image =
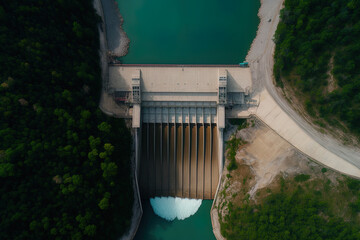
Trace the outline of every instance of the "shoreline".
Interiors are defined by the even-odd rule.
[[[101,0],[103,8],[103,11],[107,13],[104,14],[105,26],[107,37],[108,46],[108,50],[113,57],[120,57],[124,56],[128,53],[130,44],[130,40],[127,35],[123,28],[123,24],[124,20],[121,14],[116,0]]]
[[[109,9],[104,10],[103,2],[109,3],[109,1],[113,2],[113,0],[94,0],[93,4],[94,8],[104,23],[100,23],[98,27],[99,35],[99,51],[100,63],[101,71],[102,83],[101,95],[99,101],[99,107],[102,112],[111,117],[115,116],[111,113],[107,112],[103,107],[104,99],[107,94],[108,88],[108,82],[109,78],[108,73],[108,62],[109,42],[109,37],[107,36],[108,30],[107,24],[104,12]],[[122,240],[133,239],[135,235],[140,224],[143,212],[139,191],[137,180],[136,167],[136,162],[137,150],[135,147],[135,141],[137,140],[137,136],[134,138],[135,132],[131,131],[133,138],[135,139],[132,146],[131,167],[132,171],[131,178],[134,197],[134,200],[132,208],[132,212],[133,216],[130,220],[130,226],[127,230],[123,235],[118,238]],[[122,54],[126,54],[127,50],[129,41],[125,42],[127,44],[121,46],[126,46],[121,48]],[[117,40],[121,43],[121,38]],[[114,2],[113,5],[117,5]],[[120,15],[114,15],[117,17]],[[118,10],[117,12],[120,14]]]
[[[326,148],[327,151],[331,152],[328,148],[328,144],[321,144],[318,138],[314,137],[317,133],[307,129],[294,115],[281,105],[279,101],[275,101],[275,97],[279,97],[267,89],[267,85],[272,85],[273,65],[274,60],[273,57],[274,47],[273,36],[276,30],[279,19],[279,15],[282,4],[284,0],[260,0],[260,7],[257,15],[260,20],[255,37],[251,44],[245,59],[249,62],[252,75],[253,88],[252,95],[258,98],[258,105],[252,114],[256,115],[269,127],[285,140],[301,152],[318,162],[329,167],[330,163],[334,167],[334,162],[327,160],[323,160],[325,158],[303,145],[293,139],[294,133],[292,136],[278,128],[280,120],[269,119],[268,113],[263,109],[272,109],[273,114],[277,110],[283,116],[287,117],[286,119],[289,125],[287,129],[291,129],[291,124],[296,123],[295,127],[300,128],[299,134],[307,133],[306,137],[311,137],[312,142],[320,144],[322,148]],[[115,50],[110,53],[114,56],[125,56],[128,52],[129,45],[130,41],[122,26],[124,20],[118,8],[118,3],[114,0],[101,0],[104,2],[112,2],[110,12],[116,12],[115,16],[120,26],[116,26],[112,21],[105,29],[107,30],[111,27],[115,28],[114,32],[119,35],[115,38],[109,37],[108,40],[111,46],[105,50]],[[217,213],[213,217],[213,207],[210,212],[213,230],[214,234],[217,239],[222,239]],[[107,51],[99,56],[105,56],[105,61],[107,65]],[[106,73],[103,73],[105,77],[102,83],[106,83]],[[330,167],[336,171],[341,171],[339,168]],[[349,170],[349,168],[341,167],[342,171]],[[336,155],[341,158],[342,156],[332,152]],[[135,229],[133,235],[137,234]]]
[[[116,11],[120,20],[120,26],[119,24],[120,30],[120,38],[119,42],[120,49],[119,53],[114,53],[119,57],[121,57],[127,55],[130,45],[130,40],[123,28],[123,24],[124,20],[121,14],[119,9],[118,2],[115,0],[113,0],[116,7]]]
[[[260,20],[256,33],[256,35],[250,46],[249,50],[245,58],[247,62],[251,60],[251,56],[254,51],[255,46],[256,48],[257,37],[258,39],[261,33],[260,31],[261,31],[263,23],[263,19],[264,20],[261,14],[261,9],[264,5],[264,0],[260,0],[260,5],[259,10],[257,14],[257,15]]]
[[[275,45],[272,40],[278,25],[280,17],[280,11],[282,8],[284,0],[260,0],[261,4],[258,12],[258,16],[260,20],[256,36],[252,43],[249,51],[245,59],[250,63],[250,67],[252,75],[253,87],[253,94],[260,96],[261,91],[266,88],[261,78],[264,78],[264,73],[266,69],[259,65],[259,61],[263,58],[271,65],[273,65],[273,45]],[[272,67],[271,69],[271,77],[272,75]]]
[[[258,66],[253,67],[253,63],[257,63],[260,58],[266,54],[270,54],[266,50],[268,49],[269,41],[272,41],[272,37],[275,33],[278,21],[274,21],[280,13],[280,9],[282,8],[277,6],[282,6],[284,0],[260,0],[260,7],[257,15],[260,20],[256,34],[256,36],[251,44],[250,49],[247,54],[245,59],[250,63],[251,72],[252,74],[253,90],[254,96],[261,92],[264,87],[258,79],[257,73],[258,69]],[[224,240],[224,237],[221,235],[219,217],[218,219],[217,209],[215,209],[213,205],[210,212],[212,225],[214,234],[217,240]],[[275,30],[272,30],[275,28],[269,27],[269,23],[272,26],[276,24]],[[216,193],[216,198],[214,199],[214,203],[218,200]],[[223,180],[219,179],[219,186]],[[272,57],[272,52],[271,55],[266,57]]]

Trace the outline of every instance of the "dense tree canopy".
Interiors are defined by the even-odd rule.
[[[280,84],[284,81],[288,81],[290,85],[301,91],[306,97],[305,106],[311,115],[324,118],[332,124],[336,124],[338,118],[342,121],[355,133],[360,134],[360,41],[360,0],[285,0],[285,6],[281,13],[281,19],[275,35],[276,46],[274,72],[276,80]],[[330,91],[326,91],[331,74],[335,80],[335,85]]]
[[[129,225],[133,196],[130,178],[130,162],[131,135],[122,120],[108,118],[98,109],[98,105],[101,82],[98,51],[99,47],[97,25],[100,20],[93,8],[91,0],[54,0],[50,1],[36,0],[28,1],[12,0],[0,2],[0,219],[0,239],[114,239],[120,236]]]

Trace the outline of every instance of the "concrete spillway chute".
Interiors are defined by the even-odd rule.
[[[109,65],[110,88],[123,92],[131,93],[132,125],[137,131],[137,162],[141,169],[136,169],[140,178],[140,187],[143,196],[173,196],[210,199],[214,197],[223,166],[223,131],[225,127],[226,107],[240,106],[246,102],[245,98],[251,88],[251,78],[249,69],[232,66],[139,66]]]

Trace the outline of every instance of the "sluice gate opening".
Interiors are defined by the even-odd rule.
[[[219,179],[218,140],[218,130],[216,124],[201,124],[197,123],[193,124],[161,123],[143,123],[141,133],[142,142],[141,151],[140,180],[140,190],[143,197],[168,196],[187,198],[209,199],[213,199],[215,195]]]

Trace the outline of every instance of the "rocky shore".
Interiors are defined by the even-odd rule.
[[[105,20],[105,24],[108,46],[108,50],[113,54],[118,57],[125,56],[128,52],[130,41],[126,33],[123,28],[123,23],[124,21],[122,16],[119,11],[118,4],[115,0],[102,0],[103,11],[107,13],[104,15]]]
[[[275,24],[277,25],[278,21],[273,21],[278,17],[280,13],[281,6],[284,0],[261,0],[261,6],[259,10],[258,15],[260,19],[260,24],[259,24],[256,37],[252,43],[246,59],[250,63],[250,67],[254,63],[261,57],[265,54],[268,54],[267,58],[272,60],[273,54],[266,50],[275,32],[273,29],[277,29],[268,26]],[[214,207],[217,200],[218,194],[215,197],[213,206],[211,212],[211,219],[213,227],[213,231],[215,236],[218,240],[224,239],[220,231],[220,225],[217,211]],[[258,76],[254,69],[252,69],[253,87],[254,94],[260,92],[263,87],[258,79],[262,76]],[[223,183],[221,179],[219,184]]]

